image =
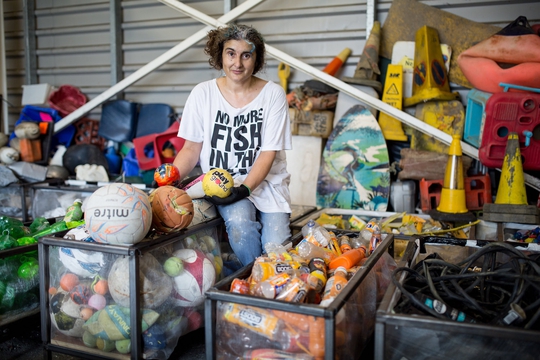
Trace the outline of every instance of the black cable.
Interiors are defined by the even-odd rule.
[[[456,264],[448,263],[436,253],[431,254],[412,268],[396,268],[391,279],[403,295],[401,305],[405,306],[409,304],[439,319],[449,319],[423,303],[419,298],[426,296],[463,312],[473,312],[477,320],[487,323],[495,322],[502,323],[499,318],[510,311],[516,305],[522,308],[529,319],[523,326],[531,329],[540,317],[540,258],[537,254],[529,256],[506,243],[498,242],[486,245]],[[406,273],[402,283],[397,278]],[[479,271],[475,264],[481,267]]]

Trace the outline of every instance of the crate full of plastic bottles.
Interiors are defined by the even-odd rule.
[[[283,244],[267,246],[266,253],[254,261],[218,283],[206,293],[205,319],[206,353],[208,359],[254,359],[265,358],[310,359],[351,359],[358,358],[366,346],[374,328],[376,307],[388,285],[387,279],[395,265],[391,252],[394,240],[392,235],[383,236],[370,252],[369,245],[356,248],[347,247],[339,238],[358,235],[336,230],[330,234],[330,244],[315,246],[311,236],[298,233]],[[344,245],[340,256],[335,249]]]

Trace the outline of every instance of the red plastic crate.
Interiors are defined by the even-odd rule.
[[[466,196],[466,205],[468,210],[481,210],[484,204],[492,202],[491,186],[489,174],[467,177],[464,178],[464,184]],[[444,180],[428,180],[422,179],[419,184],[420,190],[420,200],[421,210],[424,212],[436,209],[440,201],[440,194],[443,187]]]

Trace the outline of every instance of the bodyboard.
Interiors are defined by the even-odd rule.
[[[376,211],[387,211],[390,188],[389,157],[386,142],[376,119],[368,109],[361,105],[355,105],[348,110],[338,122],[330,135],[324,149],[317,184],[317,206],[325,208],[361,209]]]

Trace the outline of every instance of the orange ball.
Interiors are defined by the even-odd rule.
[[[185,191],[172,186],[163,186],[156,189],[149,195],[152,211],[152,223],[156,231],[160,233],[168,233],[186,228],[190,225],[194,215],[194,208],[192,199]]]
[[[165,163],[156,168],[154,175],[154,179],[158,186],[163,186],[172,185],[180,180],[180,174],[178,168],[174,164],[170,163]]]
[[[79,277],[76,275],[71,273],[67,273],[62,276],[62,277],[60,281],[60,286],[63,290],[68,292],[72,290],[75,286],[79,284]]]
[[[105,295],[107,294],[108,290],[108,281],[103,279],[102,279],[98,281],[93,285],[93,290],[96,294]]]
[[[93,314],[94,313],[92,309],[89,307],[83,307],[80,311],[80,315],[81,319],[85,320],[85,321],[89,319]]]

